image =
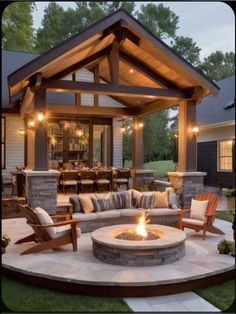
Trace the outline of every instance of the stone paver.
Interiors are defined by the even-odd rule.
[[[220,312],[220,310],[193,292],[187,292],[185,293],[176,294],[172,295],[155,297],[145,298],[124,298],[125,301],[134,312],[147,312],[145,311],[154,312],[197,312]]]

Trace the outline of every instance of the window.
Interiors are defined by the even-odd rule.
[[[231,172],[233,169],[233,141],[231,140],[221,140],[223,141],[219,141],[219,171],[227,171]]]
[[[2,126],[2,143],[1,147],[2,146],[1,150],[2,156],[1,160],[2,166],[1,165],[2,169],[5,169],[5,140],[6,134],[5,134],[6,132],[5,117],[3,117],[1,118]]]

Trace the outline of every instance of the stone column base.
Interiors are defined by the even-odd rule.
[[[152,186],[154,177],[154,174],[152,170],[136,169],[135,168],[132,172],[132,188],[137,189],[148,189]]]
[[[33,208],[40,207],[44,209],[51,214],[56,212],[57,202],[57,178],[61,173],[55,170],[43,171],[39,171],[25,170],[23,171],[26,176],[26,196],[28,205]]]
[[[191,199],[197,194],[204,192],[204,186],[203,181],[204,177],[206,174],[206,172],[169,172],[167,173],[171,185],[179,196],[180,198],[180,207],[183,208],[190,208],[191,203]]]

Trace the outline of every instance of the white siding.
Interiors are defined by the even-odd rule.
[[[20,116],[5,115],[6,119],[6,169],[2,169],[2,175],[10,175],[10,172],[14,170],[16,166],[24,167],[24,135],[20,135],[19,133],[19,129],[24,129],[24,120],[19,117]]]
[[[199,135],[197,138],[197,142],[206,142],[220,140],[231,139],[235,138],[235,125],[230,125],[232,126],[223,126],[206,129],[201,129],[201,127],[199,131]]]
[[[116,167],[123,167],[123,135],[121,131],[122,123],[120,120],[119,122],[117,118],[114,118],[113,121],[113,166]]]

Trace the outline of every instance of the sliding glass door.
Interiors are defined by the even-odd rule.
[[[93,166],[96,166],[98,162],[101,162],[102,166],[108,167],[111,166],[111,125],[95,125],[94,123],[93,128]]]

